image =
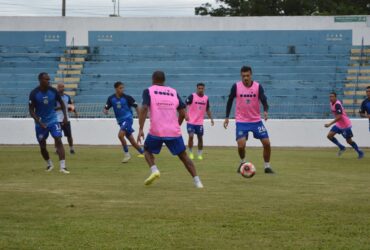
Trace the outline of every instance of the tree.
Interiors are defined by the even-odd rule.
[[[216,0],[219,5],[217,7],[213,7],[210,3],[205,3],[200,6],[195,8],[195,14],[204,16],[208,15],[213,16],[277,16],[310,15],[370,15],[370,5],[368,0],[315,0],[311,1],[307,0]]]

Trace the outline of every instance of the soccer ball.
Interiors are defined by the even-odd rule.
[[[240,167],[240,173],[243,177],[247,178],[251,178],[255,175],[256,171],[255,166],[250,162],[245,162],[247,163],[243,163]]]

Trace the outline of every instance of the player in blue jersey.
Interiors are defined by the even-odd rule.
[[[63,123],[64,117],[64,116],[63,112],[59,103],[57,103],[57,107],[55,109],[57,112],[57,117],[58,121],[61,125],[61,128],[65,137],[67,137],[67,139],[70,149],[70,153],[75,155],[75,151],[73,145],[73,139],[72,134],[71,125],[68,112],[67,111],[67,123]],[[65,94],[64,89],[65,88],[64,83],[60,82],[57,85],[57,90],[63,101],[67,110],[68,111],[73,111],[76,117],[77,117],[77,113],[76,109],[72,108],[73,107],[73,102],[71,98],[68,94]]]
[[[367,98],[362,102],[361,107],[359,112],[361,116],[361,117],[368,118],[369,120],[369,133],[370,131],[370,87],[369,85],[366,89],[366,92]]]
[[[57,119],[55,108],[58,102],[60,104],[64,117],[63,123],[67,123],[66,114],[66,109],[64,103],[56,89],[52,88],[49,83],[50,79],[49,74],[43,72],[38,75],[39,82],[39,86],[32,90],[29,97],[29,112],[31,116],[35,121],[35,127],[37,139],[40,146],[42,156],[47,163],[46,171],[51,171],[53,168],[53,164],[49,156],[46,145],[46,141],[50,133],[55,141],[60,162],[60,172],[67,174],[70,174],[65,165],[65,151],[61,140],[62,134],[61,127]]]
[[[131,158],[125,137],[129,140],[132,146],[140,153],[137,157],[143,157],[144,150],[138,145],[133,136],[134,129],[132,128],[133,122],[133,117],[132,108],[136,109],[137,114],[139,114],[139,109],[137,104],[133,97],[128,95],[124,94],[124,84],[121,82],[116,82],[114,85],[115,90],[115,94],[109,96],[106,104],[103,111],[106,114],[108,114],[108,110],[112,107],[118,124],[120,128],[118,135],[118,137],[121,142],[123,149],[124,153],[124,157],[121,163],[127,163]]]

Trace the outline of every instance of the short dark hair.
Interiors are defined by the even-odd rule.
[[[119,81],[118,81],[114,83],[114,88],[118,88],[120,86],[125,84]]]
[[[152,80],[157,81],[160,83],[166,82],[165,81],[165,73],[162,71],[155,71],[152,75]]]
[[[370,89],[370,85],[369,87],[368,85],[366,89]]]
[[[205,84],[201,82],[196,85],[198,88],[200,86],[205,87]]]
[[[333,91],[329,93],[331,94],[329,95],[335,95],[333,96],[337,97],[337,93]]]
[[[40,74],[39,72],[38,79],[39,80],[41,80],[43,77],[44,76],[49,74],[45,72],[41,72]]]
[[[248,72],[252,73],[252,68],[249,66],[242,66],[240,71],[243,72]]]

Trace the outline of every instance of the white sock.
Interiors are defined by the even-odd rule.
[[[246,162],[246,158],[242,159],[241,158],[240,163],[245,163]]]
[[[264,165],[265,168],[270,168],[271,167],[269,162],[265,162]]]
[[[46,161],[47,165],[48,166],[53,166],[52,160],[50,159],[49,159]]]
[[[199,156],[202,155],[202,150],[198,150],[198,154]]]
[[[201,182],[200,181],[200,180],[199,176],[194,176],[196,177],[193,177],[195,183]]]
[[[60,167],[61,169],[65,169],[65,160],[60,160]]]
[[[189,147],[189,152],[192,153],[192,148]]]
[[[125,156],[130,157],[131,156],[129,152],[124,152]]]
[[[157,172],[159,172],[159,170],[156,165],[152,165],[154,166],[150,167],[152,173]]]

